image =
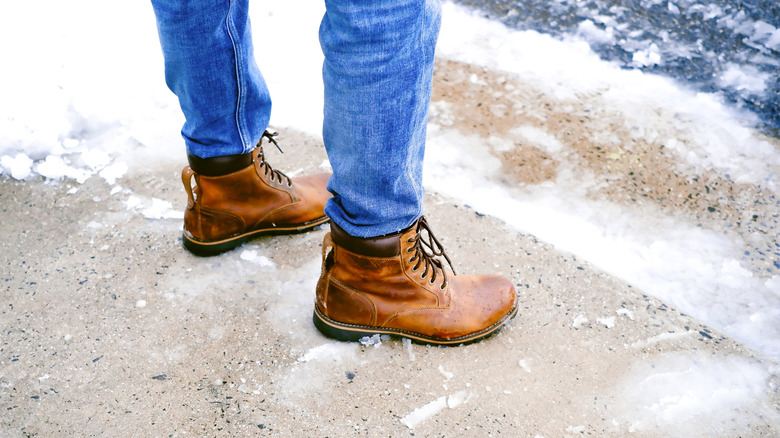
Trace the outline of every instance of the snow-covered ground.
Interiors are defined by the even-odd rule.
[[[80,182],[99,177],[115,188],[111,192],[126,198],[127,213],[178,221],[181,215],[161,200],[140,198],[122,189],[122,178],[136,168],[183,162],[184,150],[178,131],[183,121],[175,98],[165,87],[153,13],[148,2],[59,1],[13,2],[0,7],[0,58],[5,61],[0,89],[0,177],[31,181],[42,176],[48,184],[65,178]],[[580,188],[589,183],[586,176],[560,177],[539,185],[514,186],[489,178],[497,166],[491,149],[473,146],[482,140],[459,135],[441,122],[430,126],[425,186],[503,220],[524,233],[530,233],[671,304],[775,360],[780,362],[780,272],[777,245],[770,255],[770,271],[757,272],[742,262],[745,243],[739,235],[719,233],[660,211],[655,215],[608,200],[590,197]],[[599,93],[601,102],[620,114],[638,132],[656,136],[685,129],[683,140],[671,137],[662,140],[681,162],[725,175],[738,182],[777,194],[780,181],[780,152],[769,140],[759,137],[744,123],[755,118],[725,105],[714,95],[696,93],[669,79],[620,68],[598,58],[584,41],[573,38],[559,40],[536,33],[510,30],[499,23],[479,18],[456,6],[444,4],[444,25],[437,54],[443,58],[485,67],[539,85],[561,100]],[[296,2],[252,2],[257,59],[276,101],[272,126],[293,128],[319,136],[322,118],[321,54],[316,33],[324,5],[317,1],[302,9]],[[552,132],[527,129],[521,134],[554,157],[568,153]],[[716,365],[707,369],[715,378],[689,384],[705,386],[730,373],[733,367]],[[671,384],[684,398],[685,372],[696,364],[679,361],[684,368]],[[755,388],[763,378],[762,371],[745,366],[741,371]],[[452,400],[439,399],[426,409],[434,411],[451,404]],[[414,423],[426,415],[422,412],[409,414],[404,421]],[[144,145],[141,152],[127,153],[128,145]],[[242,260],[256,259],[255,254],[243,252]],[[697,402],[726,403],[704,397]],[[736,388],[740,381],[724,380]],[[658,127],[673,124],[673,131]]]
[[[776,228],[774,252],[767,255],[775,261],[772,272],[758,275],[740,264],[745,242],[709,231],[678,217],[647,216],[647,211],[619,205],[604,199],[589,199],[583,189],[590,183],[587,176],[558,177],[554,183],[519,190],[489,181],[486,177],[494,169],[484,166],[490,155],[483,147],[483,157],[474,157],[473,139],[450,135],[435,126],[431,134],[427,186],[469,203],[480,211],[500,218],[525,232],[529,232],[596,265],[712,325],[775,359],[780,358],[780,260]],[[453,6],[448,6],[438,54],[443,57],[516,74],[521,80],[538,83],[562,100],[599,93],[601,102],[621,114],[635,130],[647,136],[683,135],[687,141],[664,137],[659,141],[675,151],[676,160],[725,175],[739,183],[752,184],[777,195],[780,181],[780,150],[739,122],[752,116],[725,106],[713,95],[695,93],[668,79],[622,68],[599,59],[582,40],[561,41],[533,32],[512,31],[493,21],[477,18]],[[554,132],[534,132],[525,138],[555,156],[565,155]],[[653,112],[675,114],[674,118],[656,116]],[[780,212],[775,198],[775,218]],[[460,146],[462,153],[451,153]]]
[[[558,37],[573,35],[583,38],[600,57],[630,67],[671,77],[684,82],[701,91],[716,93],[730,102],[755,112],[759,117],[756,126],[777,135],[780,124],[780,86],[775,73],[780,64],[780,6],[773,0],[756,0],[748,2],[736,0],[642,0],[627,2],[592,0],[518,0],[514,1],[456,0],[460,4],[472,5],[491,17],[515,29],[535,30]]]

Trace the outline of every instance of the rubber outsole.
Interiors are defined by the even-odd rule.
[[[286,227],[278,227],[254,230],[250,232],[246,233],[223,240],[207,242],[194,239],[183,233],[183,246],[192,253],[198,256],[213,256],[233,249],[252,239],[263,236],[301,233],[309,231],[316,227],[329,222],[329,217],[324,217],[319,219],[302,224]]]
[[[436,338],[413,332],[398,329],[355,325],[342,323],[333,320],[324,315],[315,304],[313,320],[315,326],[324,336],[337,340],[347,342],[356,342],[366,337],[372,337],[376,335],[385,335],[398,336],[409,339],[413,342],[426,345],[451,346],[468,344],[482,340],[498,332],[510,322],[518,313],[518,307],[516,306],[498,322],[482,331],[466,336],[449,339]]]

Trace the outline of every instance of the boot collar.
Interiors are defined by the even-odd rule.
[[[360,238],[351,236],[334,222],[331,220],[331,233],[333,241],[339,246],[349,251],[360,255],[372,257],[393,257],[398,256],[401,252],[401,247],[400,236],[416,227],[418,222],[417,220],[409,227],[398,232],[382,236],[367,238]]]
[[[204,176],[214,177],[226,175],[243,169],[251,165],[253,160],[252,153],[247,153],[243,154],[239,154],[206,158],[201,158],[193,154],[188,154],[187,157],[191,168],[197,173]]]

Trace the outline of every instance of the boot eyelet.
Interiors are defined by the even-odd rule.
[[[412,272],[416,272],[418,269],[418,267],[412,267]]]
[[[440,286],[440,290],[445,290],[446,288],[446,283],[444,283]]]
[[[434,283],[434,278],[432,277],[429,282],[429,284],[433,285]]]

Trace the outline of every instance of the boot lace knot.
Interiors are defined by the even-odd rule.
[[[257,157],[259,161],[258,166],[263,169],[264,174],[272,181],[277,181],[281,184],[285,183],[289,186],[292,187],[292,179],[279,170],[273,169],[269,163],[265,159],[262,144],[263,137],[267,139],[277,147],[281,153],[285,153],[283,151],[274,137],[279,134],[276,132],[265,131],[262,136],[258,144],[259,151]]]
[[[444,279],[440,287],[443,291],[447,286],[448,282],[447,274],[442,262],[438,257],[443,257],[447,262],[454,275],[456,273],[450,259],[444,250],[441,244],[431,231],[428,223],[425,217],[421,217],[418,222],[415,235],[409,238],[406,243],[414,244],[406,250],[409,253],[415,252],[408,262],[416,264],[412,267],[412,271],[416,271],[423,267],[421,278],[425,279],[430,272],[430,278],[429,283],[434,284],[439,273]]]

